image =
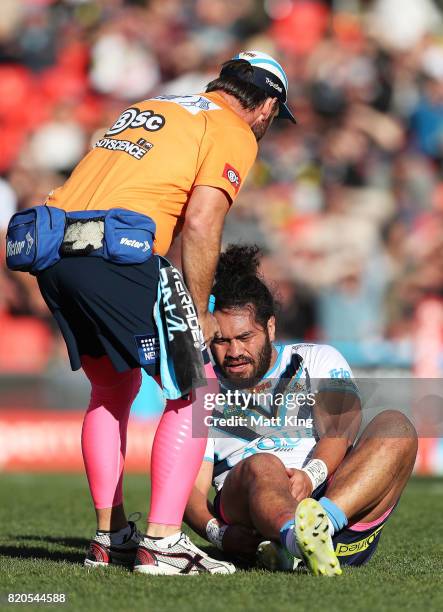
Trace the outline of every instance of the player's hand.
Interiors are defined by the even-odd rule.
[[[252,530],[241,525],[230,525],[224,534],[222,542],[223,552],[248,559],[255,558],[255,556],[258,544],[265,539],[258,535]]]
[[[292,496],[295,500],[299,502],[304,499],[308,497],[312,494],[312,483],[308,475],[304,471],[297,469],[290,468],[286,468],[286,472],[289,478],[289,486],[290,492]]]
[[[220,328],[216,318],[212,313],[207,312],[198,316],[200,325],[206,345],[209,345],[213,339],[217,335],[221,335]]]

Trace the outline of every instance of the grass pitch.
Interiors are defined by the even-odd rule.
[[[78,475],[11,475],[0,475],[0,610],[24,607],[28,610],[41,610],[46,607],[68,610],[178,612],[229,612],[344,611],[443,611],[443,479],[416,479],[411,481],[399,506],[385,528],[375,557],[365,568],[345,569],[340,578],[326,578],[259,571],[241,571],[231,576],[154,577],[136,575],[117,567],[87,572],[82,565],[86,548],[94,530],[94,514],[90,502],[85,478]],[[147,478],[129,475],[126,480],[126,506],[129,511],[146,511],[148,493]],[[66,593],[67,604],[12,604],[7,601],[7,593]],[[194,534],[193,539],[196,544],[207,546]]]

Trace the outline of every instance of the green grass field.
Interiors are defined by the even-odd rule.
[[[344,576],[334,579],[258,571],[241,571],[231,576],[148,577],[117,568],[87,572],[82,566],[85,550],[94,529],[94,514],[89,500],[85,478],[77,475],[0,475],[1,522],[0,545],[0,609],[11,609],[19,607],[29,610],[57,607],[68,610],[142,610],[167,612],[270,611],[302,610],[343,611],[443,610],[443,479],[412,480],[399,507],[385,529],[376,556],[366,568],[344,570]],[[145,477],[129,476],[126,481],[126,505],[129,511],[146,511],[147,481]],[[67,604],[8,604],[7,593],[66,593]],[[199,537],[193,536],[196,544],[203,544]]]

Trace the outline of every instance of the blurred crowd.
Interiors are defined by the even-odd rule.
[[[50,190],[62,184],[78,161],[125,107],[136,100],[162,94],[200,93],[218,71],[221,62],[243,49],[258,49],[278,57],[288,73],[290,102],[299,125],[276,121],[262,144],[254,169],[226,220],[225,242],[255,242],[264,248],[263,272],[279,296],[281,337],[367,344],[386,340],[411,349],[418,306],[430,296],[439,300],[443,286],[443,1],[421,0],[2,0],[0,19],[0,233],[5,231],[9,217],[18,209],[42,203]],[[0,265],[0,370],[11,369],[11,359],[23,364],[23,351],[35,355],[40,349],[42,368],[49,354],[58,359],[64,352],[32,276],[8,272]]]

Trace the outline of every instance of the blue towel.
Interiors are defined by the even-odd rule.
[[[159,338],[160,356],[160,372],[164,396],[168,399],[176,399],[181,398],[182,394],[177,384],[173,364],[171,359],[168,355],[168,338],[163,323],[160,306],[162,302],[162,295],[159,282],[158,288],[157,299],[154,308],[154,318]]]
[[[160,349],[160,372],[164,394],[167,399],[177,399],[190,393],[192,389],[207,385],[204,367],[203,351],[205,347],[192,299],[185,285],[180,271],[172,265],[163,257],[158,256],[160,275],[157,293],[157,301],[154,308],[154,317],[158,332]]]

